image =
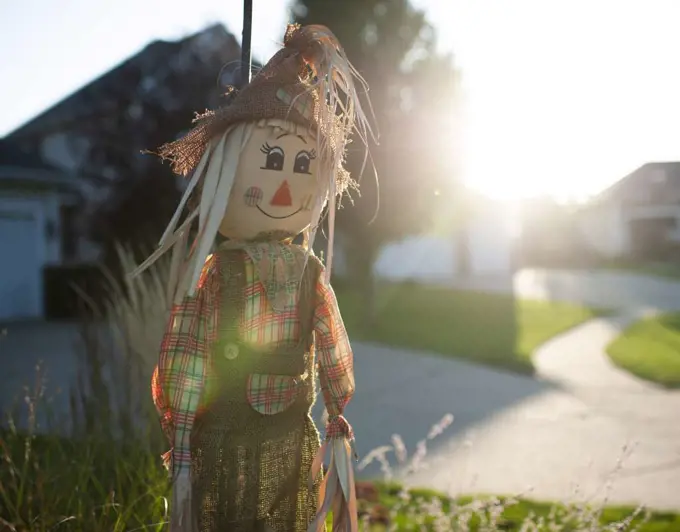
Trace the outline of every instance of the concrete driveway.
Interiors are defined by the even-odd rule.
[[[357,449],[363,457],[381,445],[390,445],[392,434],[399,434],[411,452],[426,437],[432,426],[450,412],[455,418],[452,426],[427,444],[426,469],[407,476],[402,468],[395,472],[408,482],[454,493],[469,492],[526,493],[541,499],[605,499],[621,503],[643,503],[654,507],[680,509],[680,426],[677,421],[680,410],[680,396],[637,381],[610,368],[603,357],[602,347],[628,321],[620,317],[594,321],[549,342],[538,355],[539,377],[534,379],[422,354],[364,344],[354,344],[357,392],[345,413],[357,433]],[[631,319],[641,307],[676,308],[673,294],[680,293],[676,285],[662,287],[657,280],[632,279],[600,274],[523,271],[513,280],[519,295],[581,301],[604,306],[627,308]],[[8,334],[0,342],[0,367],[2,371],[0,402],[4,403],[32,378],[36,361],[44,358],[52,389],[72,382],[77,369],[72,344],[78,339],[74,325],[26,324],[8,327]],[[53,405],[66,413],[67,402],[63,394]],[[366,476],[377,473],[375,464],[363,471]],[[500,282],[491,289],[506,290]],[[631,457],[625,454],[637,444]],[[621,467],[619,458],[627,458]]]

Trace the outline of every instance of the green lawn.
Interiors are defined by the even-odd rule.
[[[607,352],[614,363],[640,377],[660,384],[667,387],[680,387],[680,313],[673,313],[638,321],[632,325],[607,347]]]
[[[613,259],[596,263],[588,266],[582,265],[557,265],[527,264],[526,267],[534,267],[547,270],[568,268],[577,271],[587,270],[591,272],[596,271],[614,273],[624,273],[656,277],[670,281],[676,281],[680,282],[680,265],[671,263],[638,263],[621,259]]]
[[[671,280],[680,280],[680,266],[672,263],[638,263],[619,259],[605,262],[602,267],[609,270],[619,271],[629,273],[653,276],[659,277]]]
[[[539,502],[520,498],[513,500],[509,498],[486,496],[468,496],[452,499],[431,490],[415,489],[408,491],[408,500],[404,498],[404,490],[397,484],[376,483],[376,499],[370,503],[361,500],[360,509],[378,521],[392,510],[398,509],[392,520],[396,530],[467,530],[471,531],[492,530],[515,532],[530,530],[599,531],[610,530],[646,532],[669,532],[680,530],[680,515],[672,512],[637,512],[634,507],[613,506],[601,507],[576,504],[572,505],[547,502]],[[424,507],[428,515],[422,521],[424,528],[416,528],[418,516],[422,516]],[[387,526],[375,524],[371,528],[371,532],[386,531]]]
[[[353,338],[402,347],[423,350],[505,368],[525,373],[532,373],[531,353],[542,343],[554,336],[596,315],[598,311],[570,304],[539,301],[515,300],[512,296],[464,291],[407,284],[380,286],[377,295],[377,322],[374,327],[362,326],[360,308],[361,300],[358,294],[339,287],[335,289],[348,330]]]

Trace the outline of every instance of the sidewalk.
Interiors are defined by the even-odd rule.
[[[637,316],[630,312],[616,317],[592,320],[546,343],[536,354],[538,381],[546,387],[542,392],[487,414],[484,420],[457,433],[430,456],[430,468],[407,479],[411,485],[425,485],[451,493],[490,492],[510,495],[524,493],[538,499],[607,501],[616,504],[644,504],[654,508],[680,510],[680,425],[677,421],[680,410],[680,391],[668,391],[642,381],[612,366],[603,350],[620,329]],[[493,390],[502,383],[510,384],[509,377],[495,378],[487,374],[484,382],[486,390]],[[450,389],[467,384],[467,380],[456,372],[448,377]],[[452,398],[451,409],[455,415],[459,407]],[[527,381],[519,386],[531,386]]]
[[[392,434],[400,434],[410,452],[448,412],[456,416],[452,426],[428,444],[427,469],[405,478],[406,482],[452,493],[488,492],[511,495],[525,493],[537,499],[569,500],[580,485],[579,499],[602,500],[606,494],[604,486],[611,478],[614,487],[609,497],[611,503],[643,503],[655,508],[680,510],[680,424],[676,423],[680,406],[680,394],[645,387],[619,386],[604,381],[575,385],[560,381],[548,373],[538,380],[439,357],[372,345],[355,343],[356,393],[345,412],[357,435],[357,450],[362,457],[379,446],[391,444]],[[77,339],[77,327],[66,324],[28,324],[10,329],[0,344],[0,366],[9,370],[2,373],[0,401],[4,401],[34,379],[34,365],[41,357],[45,361],[49,387],[64,387],[73,382],[78,368],[71,347]],[[571,359],[574,372],[593,375],[592,367],[580,367],[578,352],[587,359],[594,348],[614,331],[596,319],[558,338],[539,351],[539,367],[548,368],[551,362]],[[639,443],[617,476],[611,477],[626,444]],[[62,393],[53,404],[64,413],[68,413],[68,395]],[[362,476],[379,474],[378,467],[369,467]],[[322,407],[320,397],[314,413],[318,421]]]

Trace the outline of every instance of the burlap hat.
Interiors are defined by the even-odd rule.
[[[278,119],[290,121],[306,128],[315,133],[324,135],[330,142],[325,143],[332,152],[343,150],[349,139],[351,125],[341,119],[322,122],[320,105],[326,105],[326,99],[319,96],[318,76],[329,76],[330,69],[328,49],[341,50],[339,43],[329,29],[319,25],[301,26],[297,24],[289,24],[284,39],[284,45],[241,91],[229,86],[227,93],[227,102],[222,108],[196,116],[193,128],[183,137],[160,147],[158,155],[171,162],[172,170],[177,174],[185,176],[191,173],[199,162],[211,139],[222,134],[229,127],[240,122],[254,122],[264,119]],[[342,190],[347,186],[349,177],[340,164],[336,175],[337,187]]]

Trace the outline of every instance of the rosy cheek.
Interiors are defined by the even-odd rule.
[[[261,188],[253,186],[248,188],[245,193],[244,198],[245,204],[251,207],[255,207],[259,205],[263,197],[263,192]]]

